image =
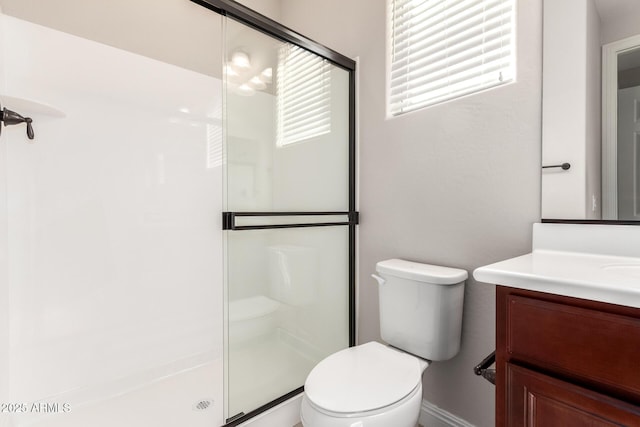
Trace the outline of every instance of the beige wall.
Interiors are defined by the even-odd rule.
[[[602,102],[601,98],[602,90],[601,79],[602,59],[600,39],[601,35],[600,19],[593,1],[587,1],[586,62],[585,66],[586,70],[586,103],[581,107],[585,109],[585,127],[586,131],[585,138],[585,200],[584,207],[586,219],[601,219],[602,194],[601,189],[601,168],[602,132],[601,128],[602,118]]]
[[[606,0],[596,0],[601,17],[601,44],[606,44],[639,34],[638,21],[640,18],[640,3],[636,0],[620,0],[616,1]]]
[[[238,2],[274,20],[279,21],[281,17],[282,9],[282,0],[237,0]]]
[[[360,298],[359,329],[361,342],[379,339],[377,289],[370,276],[377,261],[393,257],[464,268],[470,272],[479,266],[530,251],[531,225],[540,218],[541,23],[541,0],[522,0],[518,1],[518,74],[516,83],[458,100],[391,119],[385,119],[385,51],[386,45],[385,18],[386,2],[382,0],[283,0],[283,20],[286,25],[350,57],[359,57],[359,175],[361,219],[360,234]],[[473,374],[472,367],[494,349],[494,288],[470,279],[466,290],[462,350],[452,361],[435,363],[427,369],[424,378],[425,399],[477,426],[490,427],[494,425],[494,386]]]
[[[212,45],[218,50],[222,34],[221,19],[218,14],[210,13],[198,5],[187,0],[108,0],[2,0],[1,5],[3,13],[65,32],[139,54],[205,74],[217,77],[221,76],[220,55],[210,55]]]
[[[542,153],[543,164],[552,165],[567,162],[571,164],[571,170],[545,169],[542,174],[542,217],[561,219],[600,219],[601,187],[600,183],[601,119],[601,85],[600,81],[601,57],[599,18],[592,0],[567,0],[560,2],[553,0],[545,0],[544,5],[544,37],[543,126],[542,137],[544,142]]]

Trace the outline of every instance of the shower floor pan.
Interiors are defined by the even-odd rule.
[[[219,361],[211,362],[164,377],[105,399],[100,399],[85,403],[71,403],[71,411],[46,414],[12,414],[8,419],[0,420],[0,427],[173,427],[178,426],[201,427],[214,427],[221,424],[223,402],[214,400],[215,390],[221,386],[223,380]],[[232,381],[229,388],[230,413],[248,412],[301,386],[316,362],[293,344],[290,336],[280,331],[269,338],[257,340],[244,344],[233,352],[229,374]],[[83,396],[77,396],[75,400],[82,402]],[[55,402],[65,402],[63,397]]]
[[[70,411],[45,414],[12,414],[11,419],[7,420],[6,427],[147,427],[173,427],[178,426],[201,427],[211,427],[217,425],[217,421],[221,418],[222,402],[214,401],[212,382],[222,382],[219,363],[211,362],[155,381],[130,391],[102,400],[81,404],[71,404]]]
[[[233,349],[230,354],[229,373],[229,412],[232,416],[242,412],[246,413],[302,386],[308,374],[318,361],[308,355],[295,343],[296,339],[280,329],[276,334],[269,338],[257,339]]]

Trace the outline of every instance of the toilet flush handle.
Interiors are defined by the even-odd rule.
[[[379,276],[375,274],[370,275],[377,281],[379,285],[384,285],[382,284],[386,283],[386,280],[380,276]]]

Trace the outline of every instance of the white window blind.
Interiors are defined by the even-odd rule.
[[[282,146],[302,141],[331,132],[331,102],[330,79],[331,67],[328,61],[297,46],[287,44],[280,47],[277,76],[277,145]]]
[[[397,115],[506,83],[514,79],[514,0],[389,0],[391,25],[391,63],[389,95],[389,114]]]

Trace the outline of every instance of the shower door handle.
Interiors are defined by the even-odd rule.
[[[357,225],[359,221],[359,217],[358,212],[340,211],[342,212],[326,212],[321,212],[222,212],[222,230],[233,230],[237,231],[244,230],[276,229],[289,228],[323,227],[330,226],[344,226]],[[288,222],[276,224],[265,224],[239,225],[235,224],[238,217],[253,217],[257,218],[276,217],[336,217],[342,216],[344,220],[337,221],[317,222],[304,222],[292,223]]]

